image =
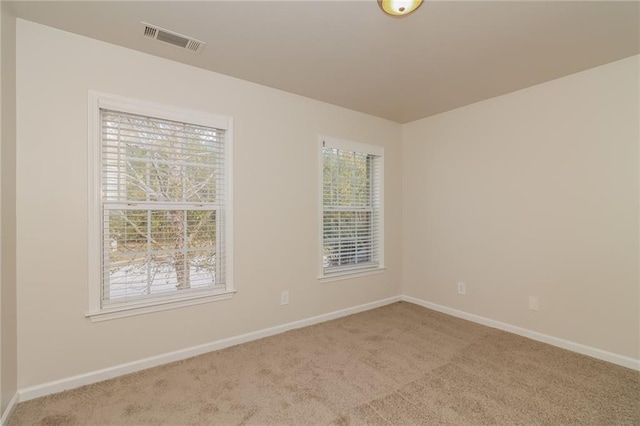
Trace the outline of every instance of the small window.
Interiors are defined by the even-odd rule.
[[[383,148],[370,145],[321,137],[322,173],[322,222],[321,226],[322,242],[322,278],[330,278],[377,271],[384,267],[383,225]]]
[[[231,157],[230,119],[211,115],[96,94],[92,97],[93,121],[91,143],[92,167],[92,234],[94,244],[92,252],[92,286],[91,315],[123,316],[172,307],[229,297],[233,288],[230,278],[230,209],[229,186]]]

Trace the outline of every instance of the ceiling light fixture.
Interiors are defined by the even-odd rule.
[[[378,4],[384,12],[392,16],[405,16],[411,13],[417,9],[421,5],[423,0],[378,0]]]

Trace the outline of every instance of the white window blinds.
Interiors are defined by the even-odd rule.
[[[225,159],[225,130],[115,111],[100,108],[101,158],[101,199],[103,223],[102,242],[102,275],[101,302],[103,307],[160,298],[225,288]]]
[[[355,148],[324,138],[322,150],[322,203],[323,207],[322,224],[322,262],[323,274],[339,273],[382,266],[382,190],[382,156],[371,153],[376,148],[354,143]]]

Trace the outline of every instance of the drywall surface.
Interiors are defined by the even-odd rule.
[[[0,416],[4,413],[17,390],[17,349],[16,276],[16,89],[15,85],[16,77],[16,18],[3,1],[0,5],[1,15],[1,107],[0,184],[0,201],[1,205],[0,228],[1,241],[0,254],[0,397]]]
[[[404,125],[403,130],[403,294],[633,358],[640,359],[639,232],[639,57],[635,56],[513,93]],[[539,311],[529,310],[529,296],[539,299]],[[457,295],[457,281],[466,283],[466,295]]]
[[[18,19],[17,37],[18,137],[17,188],[19,389],[305,318],[398,295],[401,287],[401,128],[399,124],[54,29]],[[228,300],[97,323],[84,318],[88,308],[87,263],[87,91],[92,90],[234,117],[235,298]],[[385,146],[385,216],[386,271],[382,274],[327,283],[319,283],[319,134]],[[290,291],[290,305],[280,306],[280,291]]]

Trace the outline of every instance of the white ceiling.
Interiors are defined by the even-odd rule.
[[[412,15],[393,19],[382,13],[375,1],[232,1],[56,2],[16,2],[12,6],[18,17],[217,72],[403,123],[425,117],[640,53],[639,25],[640,2],[587,1],[549,2],[427,1]],[[204,41],[208,44],[201,54],[194,54],[141,36],[141,20]]]

